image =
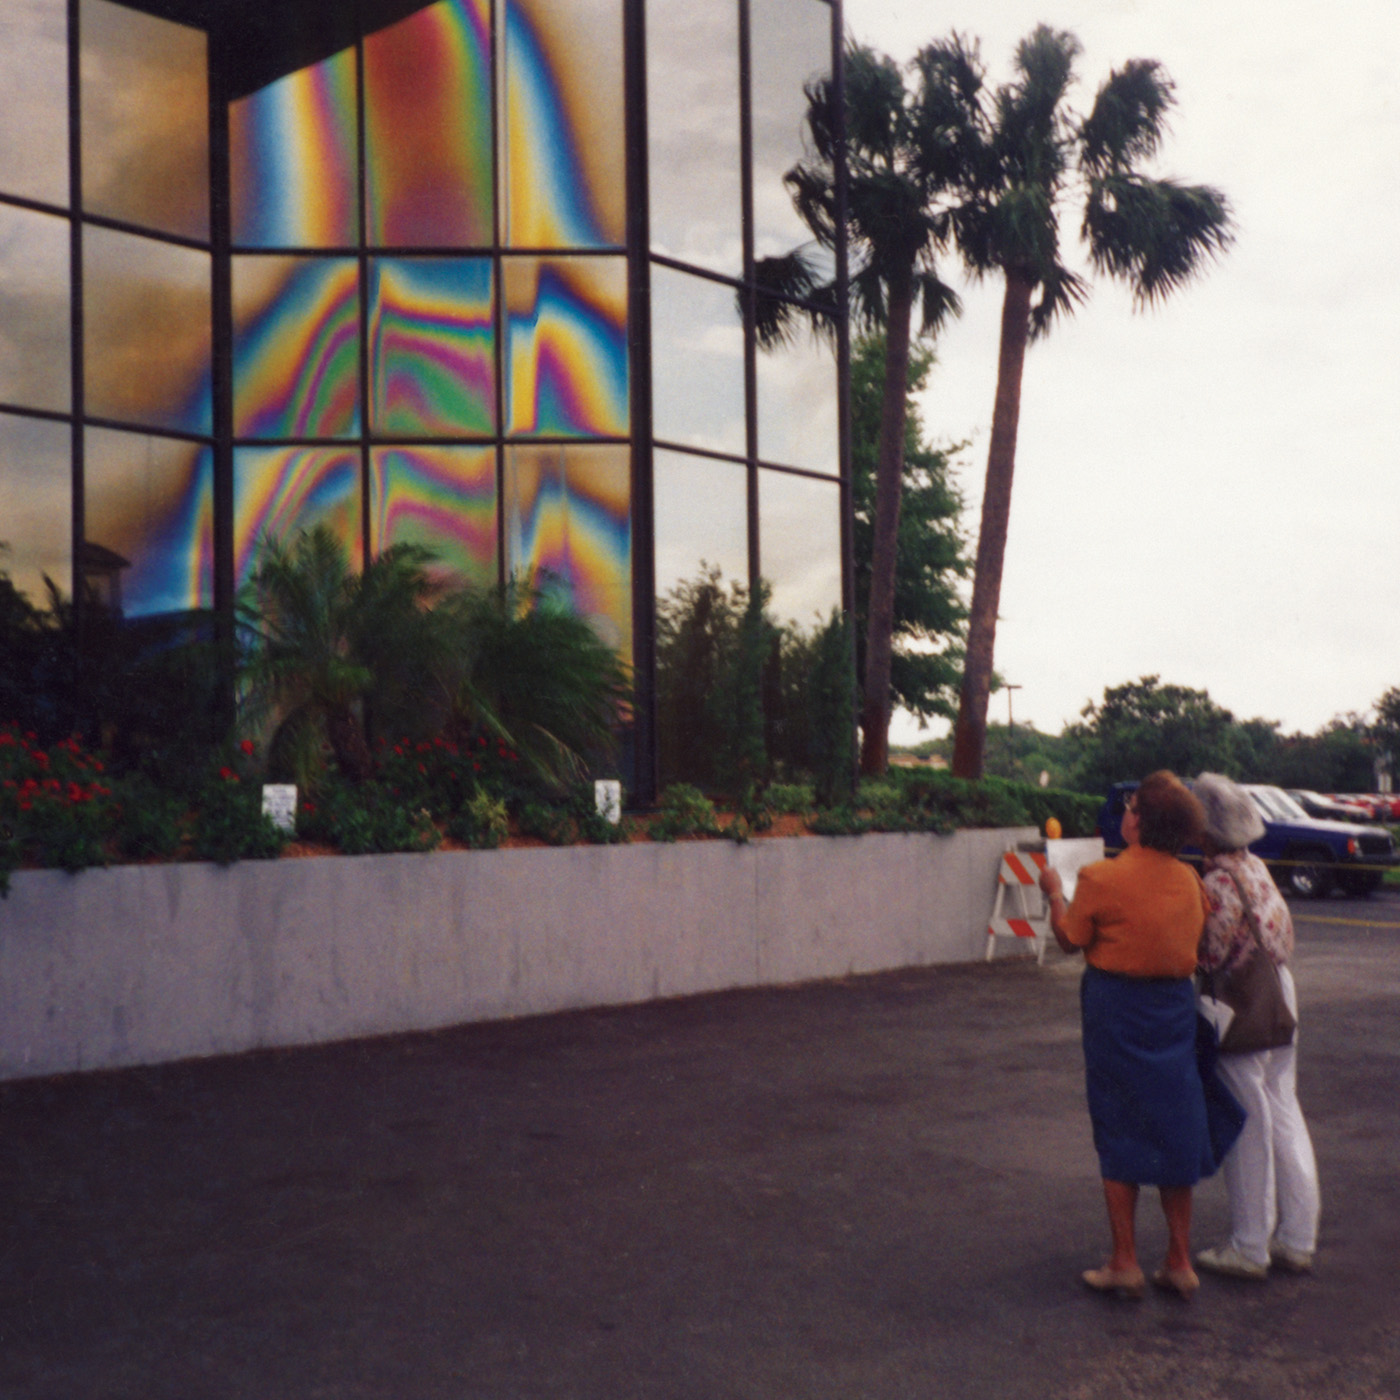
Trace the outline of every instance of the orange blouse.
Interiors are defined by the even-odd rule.
[[[1210,907],[1197,871],[1170,855],[1147,847],[1130,846],[1113,859],[1093,863],[1080,870],[1075,895],[1064,922],[1067,940],[1084,951],[1086,962],[1102,971],[1144,978],[1185,978],[1196,968],[1198,945]]]

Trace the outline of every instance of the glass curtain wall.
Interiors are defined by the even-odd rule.
[[[762,581],[773,617],[799,647],[843,605],[843,466],[837,343],[807,330],[809,305],[794,304],[798,329],[785,343],[765,348],[753,336],[754,286],[763,260],[803,252],[836,298],[837,270],[794,208],[783,177],[804,155],[805,83],[830,75],[842,25],[827,0],[736,0],[712,6],[677,6],[653,1],[646,16],[650,276],[651,402],[657,670],[657,745],[660,782],[713,779],[716,771],[703,752],[722,722],[700,713],[745,600]]]
[[[274,7],[216,0],[7,0],[0,16],[0,560],[7,584],[43,606],[50,587],[133,621],[228,610],[264,536],[326,523],[358,562],[401,540],[428,545],[445,579],[485,582],[522,572],[564,595],[630,658],[638,656],[638,716],[650,716],[657,597],[712,571],[727,585],[767,581],[777,615],[809,627],[842,601],[837,352],[804,332],[774,351],[754,345],[753,298],[758,260],[811,244],[781,178],[802,153],[803,82],[830,71],[840,22],[827,0],[726,0],[702,7],[643,0],[293,0]],[[637,753],[636,791],[653,787],[654,744]]]

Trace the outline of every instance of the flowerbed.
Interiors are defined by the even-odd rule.
[[[862,784],[852,802],[820,809],[806,784],[769,785],[723,811],[696,788],[678,783],[666,790],[655,810],[610,822],[598,813],[591,781],[551,792],[532,782],[511,746],[485,734],[380,745],[373,777],[354,784],[332,777],[299,802],[294,831],[280,830],[264,812],[259,754],[249,739],[217,753],[184,792],[166,791],[140,772],[122,775],[71,739],[43,747],[34,733],[6,724],[0,727],[0,894],[16,868],[57,868],[69,871],[114,863],[191,860],[219,863],[289,856],[715,839],[741,842],[772,836],[861,834],[867,832],[949,832],[960,827],[1040,826],[1056,815],[1067,835],[1090,834],[1097,804],[1093,798],[991,780],[968,784],[939,772],[904,773]]]

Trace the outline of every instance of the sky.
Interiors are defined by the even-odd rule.
[[[1073,109],[1086,113],[1101,80],[1131,57],[1159,59],[1175,85],[1177,104],[1155,174],[1216,186],[1230,198],[1237,224],[1235,247],[1198,280],[1153,310],[1135,313],[1127,290],[1097,279],[1090,302],[1027,354],[996,657],[1016,720],[1055,734],[1108,688],[1148,674],[1206,691],[1238,717],[1277,720],[1285,732],[1314,732],[1339,712],[1364,711],[1400,678],[1400,82],[1400,3],[1364,0],[1321,8],[1309,0],[845,0],[846,26],[856,38],[901,60],[951,29],[979,39],[992,85],[1010,79],[1014,45],[1040,22],[1075,33],[1082,45]],[[938,362],[921,406],[935,442],[971,442],[957,468],[975,544],[993,399],[1001,285],[963,286],[964,315],[937,343]],[[906,744],[942,731],[897,716],[891,741]],[[1075,218],[1064,228],[1073,266],[1083,267]],[[1007,694],[993,694],[988,718],[1007,722]]]

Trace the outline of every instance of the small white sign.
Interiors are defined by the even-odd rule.
[[[596,780],[595,785],[595,801],[598,814],[614,826],[620,822],[622,814],[622,789],[620,780]]]
[[[265,784],[262,789],[262,809],[264,814],[270,817],[275,825],[283,831],[294,832],[297,801],[297,787],[293,784]]]

